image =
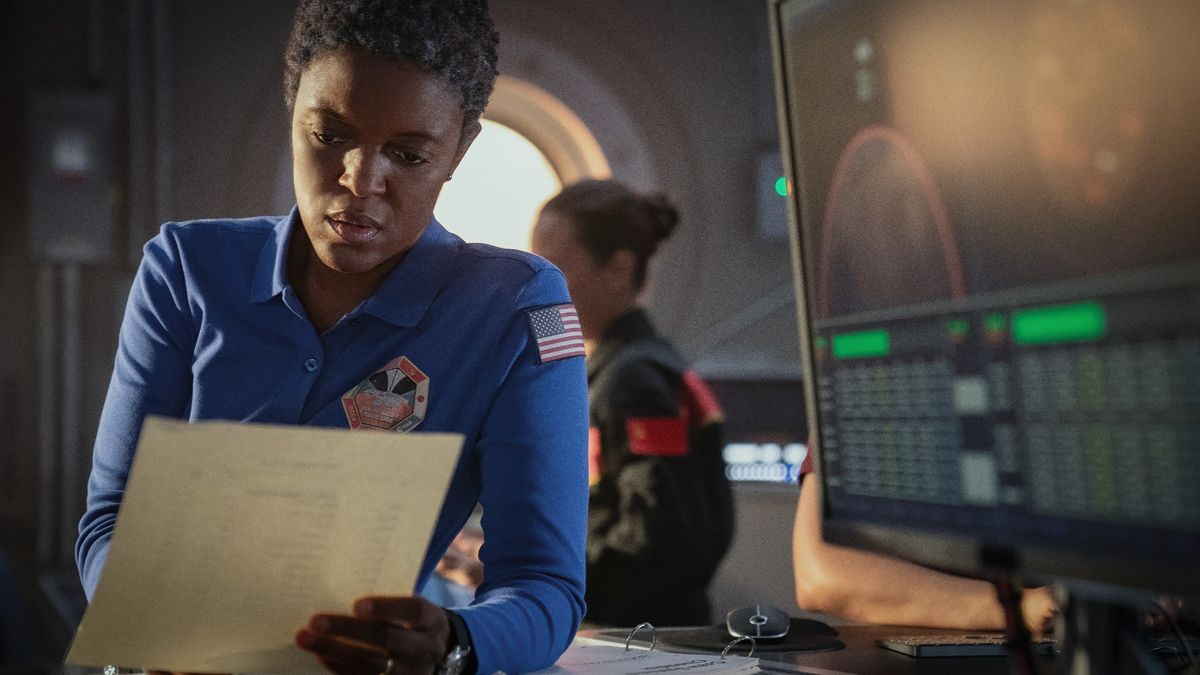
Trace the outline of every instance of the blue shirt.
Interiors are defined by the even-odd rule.
[[[89,598],[98,582],[144,416],[153,414],[193,420],[216,419],[348,428],[342,396],[402,355],[426,377],[417,430],[464,433],[466,441],[416,583],[420,588],[478,500],[483,507],[485,577],[472,606],[458,610],[471,632],[480,672],[532,670],[550,665],[569,644],[582,617],[587,506],[587,400],[584,361],[580,356],[541,363],[529,315],[530,310],[569,302],[565,281],[557,269],[536,256],[463,241],[433,221],[373,296],[318,335],[285,275],[289,236],[300,223],[296,210],[284,217],[169,223],[148,243],[128,300],[113,373],[98,430],[87,503],[76,547],[77,563]]]

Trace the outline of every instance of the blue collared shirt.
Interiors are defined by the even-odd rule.
[[[433,221],[375,294],[321,334],[314,329],[286,275],[288,240],[300,221],[295,209],[286,217],[168,223],[147,245],[126,308],[115,365],[97,435],[86,509],[75,554],[89,598],[98,582],[144,416],[152,414],[192,420],[215,419],[348,428],[342,396],[402,355],[428,379],[418,430],[464,433],[466,441],[418,578],[420,588],[478,500],[483,506],[485,579],[472,606],[459,610],[470,630],[481,672],[533,670],[551,664],[571,640],[583,614],[584,551],[587,510],[587,396],[583,357],[541,363],[527,312],[571,301],[559,270],[534,255],[465,242]]]

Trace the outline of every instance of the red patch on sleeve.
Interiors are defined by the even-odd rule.
[[[596,427],[589,427],[588,438],[588,457],[589,485],[593,485],[599,481],[603,470],[603,464],[600,429]]]
[[[688,454],[688,431],[686,419],[680,417],[656,417],[652,418],[627,418],[626,429],[630,451],[635,454],[650,456],[684,456]]]

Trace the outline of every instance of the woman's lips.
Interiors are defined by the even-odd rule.
[[[326,221],[335,232],[344,240],[350,243],[362,243],[374,239],[381,231],[376,222],[369,217],[345,214],[334,214],[326,217]]]

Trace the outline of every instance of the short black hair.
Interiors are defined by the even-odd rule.
[[[293,109],[301,75],[310,62],[326,51],[348,48],[363,50],[390,58],[411,61],[443,78],[461,94],[465,128],[477,122],[487,104],[497,76],[497,47],[499,39],[488,13],[487,0],[300,0],[285,53],[285,100],[289,111]]]
[[[634,284],[639,290],[644,284],[649,260],[657,252],[659,245],[673,233],[679,221],[679,210],[664,192],[642,193],[619,181],[612,179],[586,179],[567,186],[543,206],[541,210],[565,216],[578,242],[597,263],[606,263],[618,250],[630,250],[636,257]]]

